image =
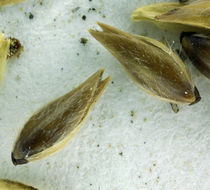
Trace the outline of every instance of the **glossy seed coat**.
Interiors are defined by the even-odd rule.
[[[78,132],[86,118],[90,110],[102,93],[110,81],[110,77],[109,77],[102,81],[102,77],[104,70],[100,70],[93,75],[78,87],[73,90],[65,95],[53,101],[44,107],[30,118],[22,130],[15,144],[14,149],[12,152],[12,160],[14,165],[23,164],[49,156],[63,147],[70,141],[73,136]]]
[[[182,44],[182,46],[184,50],[196,68],[203,74],[208,78],[210,79],[210,36],[208,36],[201,34],[192,33],[188,32],[185,32],[181,34],[181,36],[180,40]]]
[[[131,78],[134,81],[146,92],[161,99],[172,103],[179,104],[192,104],[200,100],[199,93],[193,82],[190,74],[187,68],[181,59],[170,49],[163,44],[153,39],[147,37],[141,36],[137,36],[128,34],[108,25],[102,23],[98,23],[103,31],[99,31],[89,30],[90,34],[103,45],[106,49],[110,51],[115,58],[117,58],[127,73]]]
[[[8,180],[2,179],[0,179],[0,190],[39,190],[37,189],[36,189],[30,186],[25,185],[21,183]]]
[[[194,1],[190,3],[184,4],[186,3],[161,3],[144,6],[139,8],[134,11],[132,15],[132,19],[135,21],[139,21],[143,20],[156,22],[159,23],[168,23],[179,24],[188,26],[192,27],[196,27],[204,29],[210,29],[210,1],[208,0],[197,0],[199,1]]]

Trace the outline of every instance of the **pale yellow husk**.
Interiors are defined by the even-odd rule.
[[[141,7],[135,10],[132,15],[132,19],[135,21],[151,21],[159,25],[162,23],[168,23],[185,25],[191,27],[195,27],[205,29],[210,29],[210,1],[208,0],[199,0],[188,4],[172,3],[161,3],[144,6]]]
[[[23,1],[25,0],[0,0],[0,6],[4,6],[5,5],[18,3]]]
[[[30,186],[25,185],[21,183],[8,180],[2,179],[0,179],[0,190],[38,190]]]
[[[3,34],[0,34],[0,86],[2,82],[4,77],[6,63],[8,51],[9,51],[10,40],[6,39],[5,39]]]

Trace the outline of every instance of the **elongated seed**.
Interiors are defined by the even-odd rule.
[[[178,56],[177,54],[163,44],[153,39],[147,37],[141,36],[132,35],[121,31],[108,25],[102,23],[98,23],[103,31],[99,31],[89,30],[90,34],[104,46],[119,61],[127,73],[131,78],[134,81],[146,92],[161,99],[172,103],[179,104],[191,104],[196,102],[200,100],[199,94],[193,82],[189,71],[183,62]]]
[[[36,189],[30,186],[25,185],[21,183],[8,180],[2,179],[0,179],[0,190],[39,190],[37,189]]]
[[[195,67],[203,74],[208,78],[210,79],[210,37],[202,34],[197,34],[193,32],[185,32],[181,34],[181,36],[180,40],[182,44],[182,46],[188,56],[191,60]]]
[[[50,155],[57,151],[66,145],[77,132],[78,132],[86,118],[90,110],[102,93],[110,81],[110,77],[109,77],[102,81],[102,77],[104,70],[100,70],[93,75],[78,87],[65,95],[53,101],[44,107],[30,118],[26,123],[19,136],[15,144],[14,148],[12,152],[12,160],[14,165],[23,164],[36,160],[37,160]]]

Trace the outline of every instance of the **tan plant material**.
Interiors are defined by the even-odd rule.
[[[4,78],[5,69],[7,57],[7,55],[9,51],[10,41],[9,39],[5,39],[3,34],[0,34],[0,86]]]
[[[5,69],[6,65],[7,59],[9,59],[16,56],[16,57],[20,57],[19,56],[23,50],[23,46],[21,44],[18,39],[14,38],[4,38],[4,35],[2,34],[0,34],[0,86],[4,78]]]
[[[0,190],[39,190],[37,189],[36,189],[30,186],[25,185],[21,183],[8,180],[2,179],[0,179]]]
[[[12,152],[12,160],[14,165],[24,164],[33,161],[43,158],[52,154],[62,148],[74,137],[81,127],[85,120],[89,112],[108,84],[111,78],[109,77],[102,81],[102,77],[104,70],[99,70],[82,84],[70,92],[62,96],[51,102],[42,108],[36,113],[27,121],[18,138],[15,144],[14,148]]]
[[[89,30],[90,34],[104,46],[121,64],[127,73],[134,82],[138,85],[146,92],[163,100],[167,101],[171,103],[180,104],[192,104],[198,102],[200,99],[199,93],[193,82],[190,74],[188,69],[178,55],[171,50],[163,44],[153,39],[147,37],[128,34],[108,25],[102,23],[98,23],[103,31],[99,31]]]
[[[196,68],[203,74],[208,78],[210,79],[210,36],[189,32],[185,32],[181,34],[181,36],[180,40],[182,44],[182,46],[184,50]]]
[[[196,27],[204,29],[210,29],[210,1],[208,0],[197,0],[199,1],[194,1],[190,3],[185,4],[183,3],[161,3],[144,6],[139,8],[134,11],[132,15],[132,19],[135,21],[139,21],[143,20],[157,22],[157,24],[160,23],[168,23],[179,24],[188,26],[192,27]]]
[[[0,0],[0,6],[4,6],[5,5],[18,3],[23,1],[25,0]]]

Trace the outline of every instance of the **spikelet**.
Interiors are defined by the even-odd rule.
[[[191,104],[195,103],[200,100],[199,93],[193,82],[189,71],[183,62],[178,56],[177,54],[163,44],[153,39],[147,37],[131,35],[127,33],[121,31],[108,25],[102,23],[98,23],[103,31],[99,31],[89,30],[90,34],[97,40],[120,62],[124,69],[133,81],[139,86],[146,92],[161,99],[172,103],[179,104]]]
[[[108,84],[111,78],[109,77],[102,81],[102,77],[104,70],[99,70],[93,75],[78,87],[72,91],[63,96],[58,98],[42,108],[42,109],[32,116],[25,125],[20,134],[15,144],[14,148],[12,152],[12,160],[14,165],[25,164],[29,162],[43,158],[52,154],[57,151],[63,147],[74,137],[81,127],[87,116],[89,112]]]

